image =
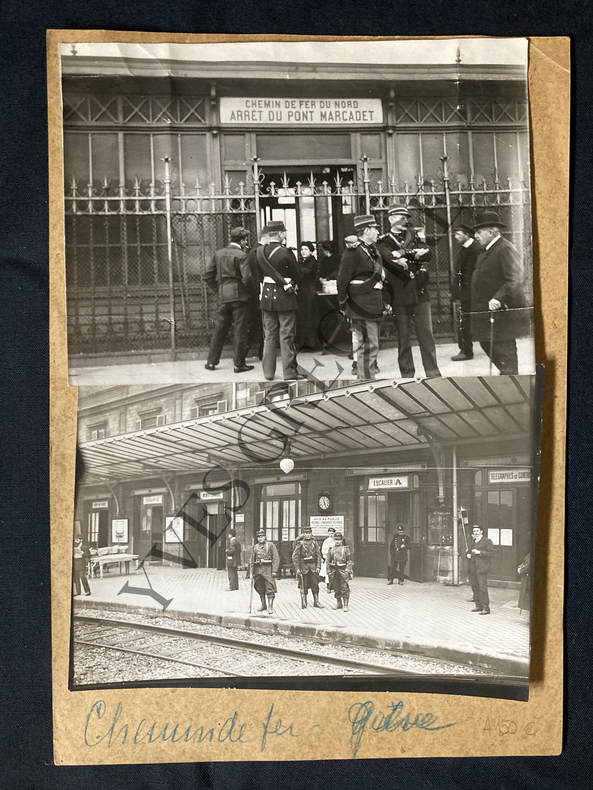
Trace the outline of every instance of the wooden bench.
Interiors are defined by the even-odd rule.
[[[138,555],[118,553],[109,553],[111,554],[95,555],[91,556],[89,563],[90,565],[90,576],[93,577],[95,568],[99,567],[100,578],[103,579],[103,570],[105,566],[116,565],[120,565],[120,573],[122,573],[122,565],[125,564],[125,573],[130,574],[130,561],[136,561],[136,572],[137,566]]]

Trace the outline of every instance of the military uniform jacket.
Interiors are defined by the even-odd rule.
[[[473,548],[477,548],[481,553],[478,555],[472,554],[469,562],[470,570],[473,564],[474,565],[477,573],[484,573],[488,571],[492,557],[494,556],[494,547],[491,540],[483,536],[481,540],[477,542],[473,541],[469,548],[469,554]]]
[[[382,265],[381,258],[375,246],[360,242],[357,246],[345,250],[342,257],[337,279],[338,295],[340,308],[345,310],[346,316],[365,320],[378,320],[384,314],[384,300],[388,300],[387,293],[385,289],[385,272]],[[382,288],[375,288],[378,283]]]
[[[280,558],[276,546],[271,542],[266,540],[263,544],[256,543],[253,550],[253,571],[254,577],[261,576],[274,584],[274,578],[271,573],[278,573],[280,562]]]
[[[390,544],[390,553],[392,560],[400,561],[402,562],[407,560],[407,554],[409,549],[410,539],[408,535],[404,534],[400,535],[396,533],[393,537]]]
[[[226,549],[226,563],[227,567],[237,567],[240,565],[241,545],[235,536],[228,539]]]
[[[206,269],[204,276],[204,280],[212,291],[218,290],[220,302],[248,301],[252,298],[255,285],[253,281],[250,269],[246,261],[246,254],[238,245],[231,243],[230,245],[216,252]]]
[[[270,311],[296,311],[298,307],[296,292],[287,293],[282,286],[276,283],[266,282],[263,278],[270,277],[257,259],[259,279],[261,283],[260,306],[261,310]],[[289,279],[297,284],[301,282],[303,275],[298,263],[293,253],[279,243],[275,242],[263,246],[263,252],[270,265],[283,280]]]
[[[500,236],[488,250],[482,249],[478,255],[472,277],[471,292],[471,312],[483,315],[472,315],[472,333],[475,339],[484,341],[488,340],[490,334],[489,309],[488,304],[491,299],[497,299],[504,308],[520,308],[524,306],[523,290],[524,274],[518,250],[507,240]],[[525,311],[509,312],[499,310],[494,312],[494,340],[508,340],[523,335],[525,328]]]
[[[480,251],[480,247],[477,241],[473,239],[467,247],[462,245],[458,253],[457,262],[457,271],[452,283],[452,299],[464,302],[469,302],[471,298],[471,289],[472,277],[478,255]]]
[[[423,268],[424,263],[428,262],[431,257],[431,253],[426,244],[415,231],[413,237],[407,244],[404,235],[397,235],[390,232],[379,238],[377,248],[385,266],[392,293],[392,305],[411,305],[431,300],[428,289],[428,275]],[[401,256],[393,255],[394,252],[398,253],[403,252],[408,266],[407,272],[398,261]],[[416,253],[415,249],[428,250],[422,253]]]
[[[340,546],[334,546],[329,549],[327,562],[328,564],[328,569],[330,573],[337,573],[345,579],[352,579],[353,565],[350,552],[349,547],[345,545]]]
[[[322,562],[322,557],[320,548],[315,538],[303,538],[295,543],[292,555],[292,561],[296,572],[300,571],[304,574],[310,571],[318,574],[320,570]]]

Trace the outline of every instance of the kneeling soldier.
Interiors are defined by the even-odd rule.
[[[307,608],[307,599],[308,589],[312,590],[315,608],[323,608],[319,601],[318,595],[319,591],[319,574],[322,562],[321,551],[317,542],[313,536],[311,526],[306,526],[303,531],[303,537],[295,542],[292,559],[301,593],[301,599],[302,609]]]
[[[329,549],[327,563],[330,574],[332,586],[337,600],[337,609],[342,609],[347,612],[350,594],[350,589],[348,581],[352,579],[352,571],[353,565],[350,552],[348,546],[342,543],[343,537],[342,533],[336,531],[335,538],[335,545]]]
[[[266,539],[265,531],[261,530],[257,534],[257,542],[253,549],[253,575],[254,587],[261,599],[261,606],[259,611],[267,611],[270,615],[274,615],[273,604],[277,590],[276,579],[280,563],[279,555],[275,545]]]

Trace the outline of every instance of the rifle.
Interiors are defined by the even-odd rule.
[[[254,553],[255,543],[252,543],[252,549],[249,566],[250,572],[250,585],[249,608],[249,613],[252,614],[252,604],[254,584]]]

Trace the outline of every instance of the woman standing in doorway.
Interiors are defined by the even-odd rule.
[[[314,244],[307,240],[300,245],[299,263],[304,277],[300,283],[297,297],[298,303],[297,326],[297,349],[307,347],[313,350],[320,350],[321,346],[318,337],[318,320],[317,300],[318,278],[318,263],[314,253]]]

